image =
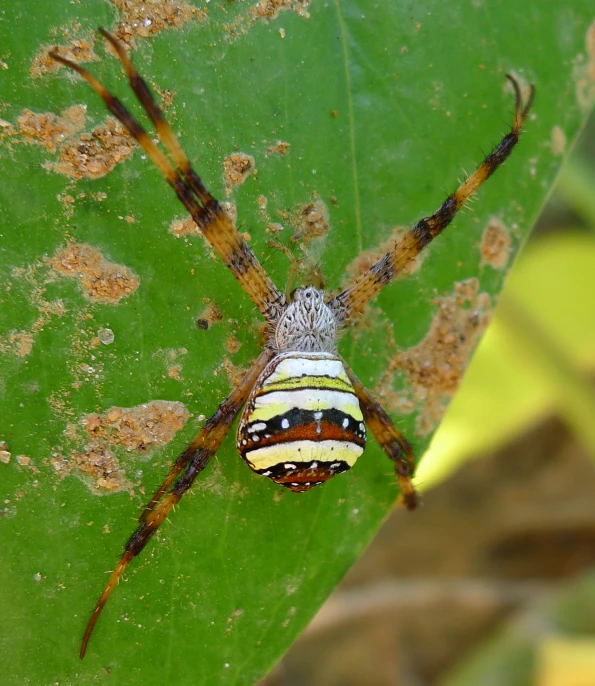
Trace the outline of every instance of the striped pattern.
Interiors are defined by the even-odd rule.
[[[363,451],[365,444],[365,426],[359,402],[341,361],[331,353],[314,353],[291,352],[278,355],[268,365],[255,385],[244,410],[238,430],[237,445],[239,453],[253,470],[294,491],[305,491],[352,467]]]

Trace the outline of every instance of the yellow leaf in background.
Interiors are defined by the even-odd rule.
[[[538,647],[537,663],[535,685],[540,686],[593,686],[595,682],[595,638],[583,638],[551,637],[544,640]]]

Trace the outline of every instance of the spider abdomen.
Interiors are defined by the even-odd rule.
[[[365,426],[358,400],[340,359],[331,353],[286,352],[275,357],[264,370],[249,397],[238,428],[237,445],[239,453],[253,470],[294,491],[305,491],[352,467],[363,451],[365,444]]]

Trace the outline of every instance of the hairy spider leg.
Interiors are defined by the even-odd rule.
[[[411,480],[415,469],[413,449],[410,444],[394,425],[392,421],[380,404],[364,386],[346,362],[342,360],[346,372],[358,399],[365,423],[388,456],[394,463],[397,478],[404,503],[409,510],[417,508],[419,501],[417,494]]]
[[[210,205],[214,199],[192,167],[178,140],[167,123],[145,80],[139,74],[132,63],[124,46],[108,32],[100,26],[99,31],[115,50],[124,68],[129,79],[130,86],[150,118],[161,141],[165,146],[182,176],[204,206]]]
[[[84,657],[90,637],[100,614],[108,599],[131,560],[138,555],[181,497],[190,487],[198,475],[206,466],[218,449],[248,397],[258,377],[276,353],[267,347],[256,360],[241,382],[221,404],[213,416],[208,419],[204,426],[185,451],[180,455],[170,473],[141,516],[141,523],[126,544],[124,552],[95,607],[87,625],[83,638],[80,653],[80,659]],[[184,468],[187,469],[175,482],[167,494],[161,499],[163,494]]]
[[[199,228],[259,310],[269,322],[274,320],[279,309],[284,303],[284,297],[274,284],[228,216],[217,201],[208,191],[192,167],[176,138],[163,117],[145,82],[136,71],[122,46],[104,30],[99,29],[116,50],[128,74],[131,86],[156,128],[158,135],[175,162],[177,170],[161,150],[155,145],[139,122],[134,118],[120,100],[114,96],[94,77],[79,65],[53,52],[49,53],[52,58],[80,74],[104,101],[110,111],[125,127],[152,160],[188,211]]]
[[[534,95],[534,88],[532,84],[527,102],[523,105],[519,83],[510,75],[506,75],[514,88],[516,106],[513,123],[510,131],[484,160],[481,164],[446,200],[432,216],[421,219],[395,246],[342,292],[329,302],[329,306],[336,312],[340,321],[345,321],[362,310],[363,306],[394,278],[437,236],[449,225],[458,211],[478,189],[506,160],[518,142],[521,129],[532,104]]]

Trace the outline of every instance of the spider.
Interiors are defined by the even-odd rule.
[[[84,657],[89,640],[102,609],[131,560],[138,554],[214,455],[243,407],[235,442],[239,453],[251,469],[294,492],[304,492],[351,468],[364,450],[367,426],[393,463],[405,506],[413,510],[419,502],[411,480],[414,470],[413,448],[337,351],[337,338],[342,327],[359,315],[367,302],[404,270],[419,253],[450,224],[457,212],[497,168],[501,166],[516,145],[535,93],[533,85],[524,104],[517,80],[507,74],[515,95],[515,112],[511,129],[476,170],[447,198],[433,215],[422,219],[377,262],[334,297],[315,286],[298,288],[290,295],[281,294],[231,220],[197,175],[142,77],[136,71],[123,45],[101,27],[99,31],[116,51],[135,94],[150,119],[171,161],[118,99],[81,66],[51,51],[50,57],[80,74],[104,101],[110,111],[122,123],[161,172],[204,235],[264,317],[267,326],[265,347],[248,371],[177,459],[165,480],[141,514],[139,526],[128,541],[122,555],[94,609],[83,636],[80,657]]]

